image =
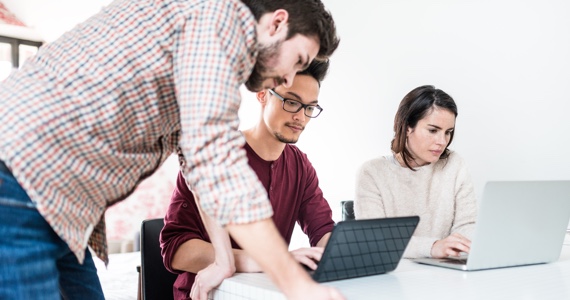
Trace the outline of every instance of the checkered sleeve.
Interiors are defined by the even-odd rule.
[[[180,147],[186,158],[186,165],[182,168],[189,187],[199,196],[201,209],[223,225],[255,222],[272,216],[272,208],[263,187],[255,174],[248,165],[245,152],[242,148],[245,142],[238,129],[239,124],[238,111],[241,99],[239,89],[241,83],[236,71],[239,67],[235,59],[244,49],[238,45],[243,44],[244,35],[240,30],[239,11],[229,9],[223,12],[218,11],[225,5],[221,4],[212,6],[187,20],[177,40],[176,51],[173,55],[176,92],[180,110],[181,132]]]

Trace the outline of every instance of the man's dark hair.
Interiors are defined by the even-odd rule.
[[[320,48],[316,58],[319,60],[324,60],[329,58],[334,52],[338,46],[340,41],[337,35],[334,21],[331,15],[325,8],[323,4],[320,0],[283,0],[279,1],[271,0],[242,0],[243,3],[247,5],[254,15],[255,19],[259,21],[264,14],[273,12],[279,9],[283,9],[287,11],[289,15],[287,40],[299,33],[300,34],[309,37],[314,36],[318,37],[320,44]]]
[[[311,63],[305,70],[297,72],[298,75],[308,75],[316,79],[320,87],[321,82],[325,77],[328,71],[329,65],[330,64],[328,59],[326,60],[313,60]]]

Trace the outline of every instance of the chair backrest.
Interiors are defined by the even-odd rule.
[[[355,218],[353,206],[353,200],[346,200],[341,202],[342,220],[344,221],[351,220],[355,220]]]
[[[143,220],[141,227],[141,258],[142,300],[169,299],[173,299],[173,285],[178,275],[169,272],[164,266],[161,251],[159,237],[161,231],[164,226],[164,220],[161,218],[155,219]]]

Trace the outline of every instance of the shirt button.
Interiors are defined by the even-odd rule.
[[[187,208],[188,204],[187,203],[183,203],[182,206],[183,208]]]

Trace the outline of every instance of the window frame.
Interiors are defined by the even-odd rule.
[[[43,42],[29,40],[0,35],[0,43],[5,43],[11,45],[11,59],[13,68],[19,68],[20,64],[20,54],[19,45],[35,46],[39,49],[43,44]]]

